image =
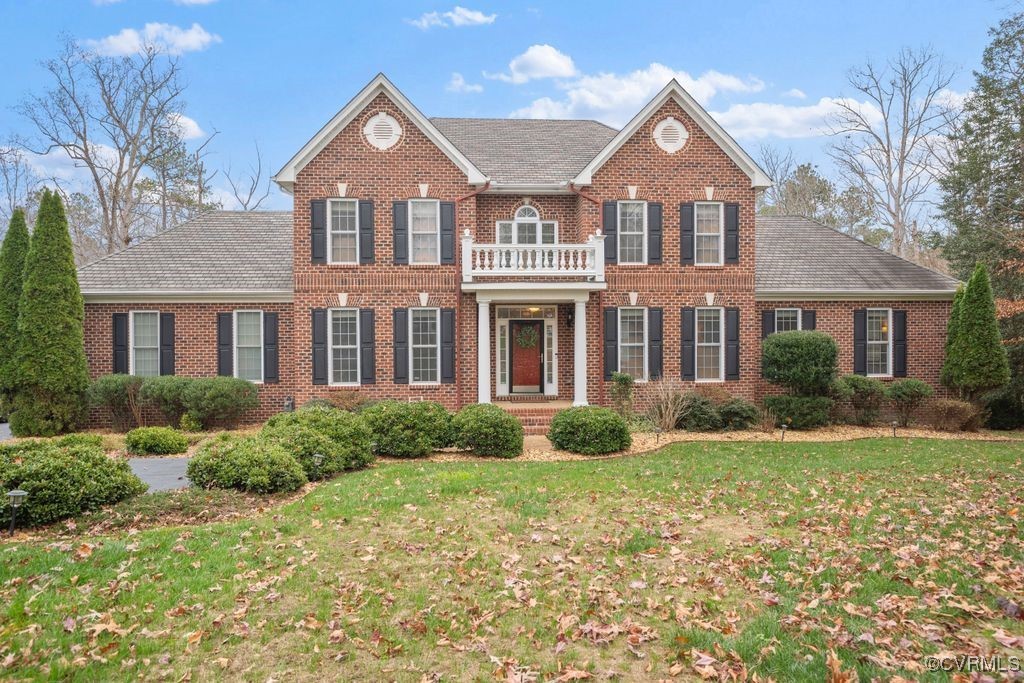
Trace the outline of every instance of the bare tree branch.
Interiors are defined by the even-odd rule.
[[[225,172],[225,176],[231,188],[233,196],[244,211],[250,211],[257,210],[270,193],[269,178],[264,179],[261,153],[258,143],[254,142],[256,163],[250,166],[249,173],[237,180],[233,177],[230,164]]]

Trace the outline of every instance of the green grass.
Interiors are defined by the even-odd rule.
[[[124,519],[152,519],[171,502],[184,526],[0,544],[0,678],[104,680],[138,678],[262,680],[292,678],[417,680],[436,673],[446,680],[493,680],[496,673],[534,672],[548,680],[575,669],[636,679],[696,676],[694,664],[706,653],[715,672],[747,672],[783,680],[824,680],[828,652],[835,652],[842,668],[862,678],[945,678],[922,669],[926,655],[937,652],[1021,654],[993,640],[996,629],[1019,636],[1024,627],[1002,614],[996,600],[1024,595],[1020,517],[1024,495],[1024,443],[876,439],[830,444],[681,443],[644,457],[577,462],[393,462],[325,482],[304,498],[244,519],[203,524],[203,508],[245,504],[190,494],[177,501],[138,498],[117,514]]]

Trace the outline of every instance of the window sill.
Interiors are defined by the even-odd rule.
[[[366,264],[342,262],[336,263],[329,262],[321,265],[325,265],[332,268],[345,269],[351,269],[366,265],[375,265],[373,264]]]
[[[696,268],[707,270],[723,270],[726,268],[726,264],[691,264]]]
[[[878,379],[892,379],[895,377],[891,374],[872,374],[870,373],[865,375],[866,377]]]
[[[362,385],[359,383],[328,383],[328,390],[336,390],[357,388]]]
[[[712,384],[725,383],[725,378],[717,379],[695,379],[694,382],[698,384]]]

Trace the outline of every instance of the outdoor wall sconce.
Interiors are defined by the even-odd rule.
[[[295,399],[291,396],[287,396],[284,400],[283,408],[284,412],[295,412]]]
[[[17,510],[21,506],[28,495],[26,491],[18,489],[8,491],[7,495],[11,508],[10,530],[10,535],[13,536],[15,530]]]
[[[571,328],[574,326],[575,318],[574,310],[570,310],[567,315],[567,326]]]

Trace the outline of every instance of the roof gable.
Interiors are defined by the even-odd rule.
[[[772,181],[758,165],[738,144],[674,78],[586,165],[572,181],[576,185],[590,185],[594,174],[670,99],[675,101],[751,180],[751,186],[755,188],[771,187]]]
[[[318,154],[380,94],[385,94],[405,116],[461,170],[466,174],[467,182],[471,184],[483,184],[489,179],[457,148],[382,74],[378,74],[324,126],[286,163],[272,179],[284,190],[290,193],[298,173]]]

